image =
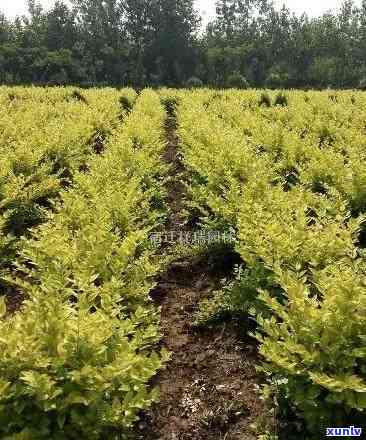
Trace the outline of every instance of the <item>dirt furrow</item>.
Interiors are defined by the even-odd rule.
[[[240,321],[231,320],[213,327],[198,328],[193,325],[193,317],[201,299],[209,297],[218,286],[220,275],[213,273],[202,263],[193,263],[189,260],[174,262],[160,278],[157,288],[152,293],[153,300],[162,308],[161,322],[163,337],[162,344],[173,354],[170,363],[155,379],[153,385],[160,389],[160,401],[149,412],[145,413],[138,427],[137,438],[152,440],[220,440],[249,440],[257,438],[251,426],[254,422],[261,423],[265,407],[259,397],[255,366],[258,362],[255,346],[250,339],[240,336]],[[169,119],[166,127],[167,145],[165,159],[171,166],[171,181],[168,188],[171,214],[167,228],[176,231],[184,229],[189,232],[183,225],[181,214],[185,196],[181,178],[184,168],[179,158],[179,144],[175,129],[174,119]]]

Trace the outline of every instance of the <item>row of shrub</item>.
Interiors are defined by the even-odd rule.
[[[75,174],[80,170],[87,171],[89,160],[101,145],[103,140],[119,122],[119,117],[126,112],[120,106],[119,99],[121,95],[133,101],[136,95],[134,91],[129,89],[119,92],[110,88],[104,91],[93,90],[80,92],[71,88],[63,88],[47,89],[14,87],[16,88],[0,87],[0,137],[2,148],[2,155],[0,161],[0,228],[1,232],[0,253],[0,269],[11,266],[19,242],[18,238],[30,229],[46,220],[45,211],[51,208],[53,201],[57,199],[61,190],[71,184]]]
[[[164,122],[166,115],[157,94],[147,89],[138,98],[132,111],[124,120],[121,126],[114,129],[105,145],[105,152],[89,161],[89,173],[75,172],[72,186],[61,192],[60,202],[47,215],[47,222],[32,230],[31,237],[24,238],[16,269],[23,277],[8,279],[24,291],[27,298],[19,312],[5,319],[5,303],[1,299],[0,314],[4,317],[0,322],[0,437],[11,439],[77,439],[124,438],[129,432],[141,409],[148,407],[156,398],[156,392],[148,387],[149,380],[164,363],[167,353],[157,351],[156,344],[159,339],[159,316],[148,295],[154,284],[153,276],[160,270],[162,263],[148,239],[150,233],[163,221],[165,213],[157,199],[165,197],[163,182],[167,167],[160,162],[164,146]]]
[[[237,270],[236,278],[211,304],[205,303],[206,314],[201,311],[201,318],[224,310],[254,316],[258,324],[256,336],[260,343],[260,351],[266,362],[264,368],[291,407],[307,422],[307,438],[318,438],[326,427],[360,422],[366,407],[366,354],[365,350],[366,318],[366,264],[360,238],[364,232],[365,196],[364,185],[366,136],[363,123],[365,116],[364,97],[346,92],[337,94],[337,102],[330,100],[327,93],[312,93],[306,101],[303,92],[288,92],[286,106],[258,106],[261,92],[222,92],[218,94],[205,90],[180,95],[181,104],[178,110],[179,133],[186,166],[194,177],[190,183],[190,205],[200,212],[202,227],[223,230],[234,228],[237,234],[235,249],[241,256],[242,264]]]
[[[284,89],[292,87],[290,78],[286,75],[279,73],[274,72],[269,74],[267,78],[264,82],[264,87],[271,89]],[[233,71],[225,80],[221,82],[221,88],[228,88],[247,89],[252,86],[245,76],[237,71]],[[199,77],[193,76],[188,79],[183,86],[190,89],[195,88],[202,88],[207,86]],[[366,90],[366,77],[360,80],[357,88],[360,90]],[[327,88],[332,88],[330,83]],[[310,86],[307,88],[312,89]]]

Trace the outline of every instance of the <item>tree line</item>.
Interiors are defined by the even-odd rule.
[[[366,0],[358,5],[352,0],[345,0],[339,10],[326,13],[318,17],[300,16],[285,7],[277,10],[271,0],[216,0],[216,15],[204,30],[193,0],[71,0],[71,4],[58,0],[50,10],[45,10],[34,0],[28,0],[28,15],[11,20],[0,12],[0,84],[24,84],[98,86],[133,86],[138,88],[147,86],[194,87],[204,86],[217,87],[321,88],[366,88]]]

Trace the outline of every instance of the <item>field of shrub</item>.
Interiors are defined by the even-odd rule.
[[[322,438],[328,426],[362,426],[366,400],[366,93],[349,91],[304,92],[300,91],[175,90],[89,89],[0,87],[0,134],[2,150],[0,161],[0,309],[0,438],[17,440],[50,439],[120,439],[133,437],[138,418],[159,400],[158,387],[152,385],[153,378],[175,357],[165,349],[160,313],[162,308],[151,297],[161,276],[175,260],[190,260],[220,253],[222,265],[235,258],[219,288],[200,299],[189,320],[203,327],[228,315],[250,323],[245,331],[258,352],[257,373],[263,394],[269,402],[276,402],[276,416],[282,427],[290,417],[298,419],[304,440]],[[185,230],[235,234],[235,242],[223,245],[204,243],[182,249],[182,245],[155,246],[150,235],[166,231],[174,208],[169,190],[176,181],[186,188],[178,197]],[[290,438],[273,428],[252,438]],[[173,159],[167,154],[173,133],[177,137]],[[176,173],[173,164],[178,160],[183,171]]]
[[[230,92],[219,94],[209,91],[179,95],[178,126],[185,164],[193,177],[190,184],[191,205],[201,213],[202,227],[217,228],[234,228],[237,234],[236,249],[242,260],[235,282],[222,292],[215,305],[205,303],[206,315],[215,313],[223,307],[253,315],[258,323],[259,350],[265,361],[265,370],[279,383],[286,398],[300,410],[310,429],[317,431],[320,426],[336,426],[361,416],[366,407],[366,294],[365,235],[366,183],[365,149],[366,143],[365,94],[349,92],[294,92],[265,94],[260,92]]]

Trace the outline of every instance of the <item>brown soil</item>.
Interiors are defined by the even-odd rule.
[[[244,332],[240,335],[238,324],[234,321],[200,330],[192,325],[193,316],[198,307],[200,300],[211,295],[218,285],[219,278],[202,265],[188,261],[178,261],[170,266],[164,275],[160,277],[158,286],[151,295],[155,302],[162,307],[161,323],[163,336],[162,344],[172,353],[171,360],[167,366],[154,380],[152,384],[160,389],[160,400],[150,411],[143,414],[136,433],[137,439],[154,440],[253,440],[257,438],[250,425],[260,419],[266,424],[270,418],[263,402],[259,397],[258,384],[255,368],[259,361],[254,342],[246,337]],[[184,186],[179,180],[179,174],[185,171],[179,159],[178,142],[173,125],[168,123],[166,133],[168,142],[165,159],[171,166],[171,179],[168,186],[171,217],[167,226],[171,231],[184,228],[181,213],[184,197]]]
[[[20,310],[24,300],[24,296],[20,293],[16,292],[6,297],[7,315],[11,315]]]
[[[6,308],[6,316],[10,316],[20,310],[25,298],[24,294],[18,289],[12,286],[5,286],[7,287],[3,287],[2,292],[5,296]]]

